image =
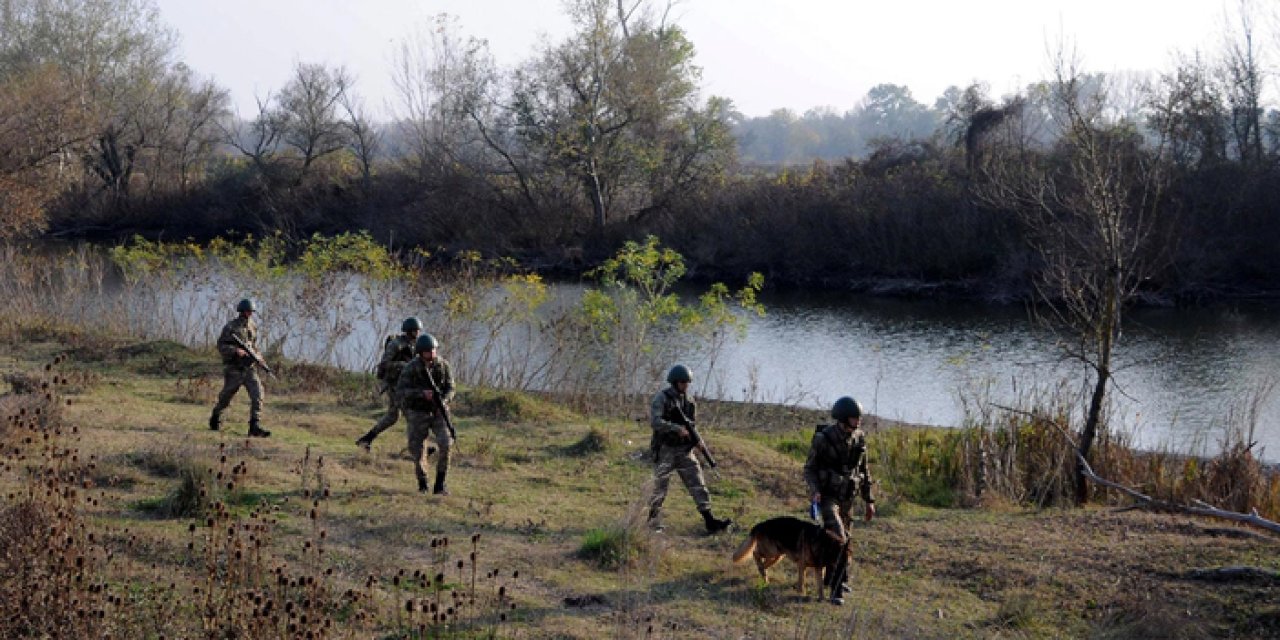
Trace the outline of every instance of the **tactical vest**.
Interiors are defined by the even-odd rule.
[[[859,480],[855,475],[860,467],[866,453],[864,440],[854,436],[847,447],[844,440],[831,434],[838,429],[827,430],[828,425],[819,424],[815,431],[815,437],[821,437],[827,446],[821,452],[817,476],[820,493],[837,496],[841,499],[849,498],[857,489]]]
[[[240,348],[230,339],[231,334],[237,336],[247,345],[256,348],[257,330],[256,325],[252,320],[242,321],[237,317],[225,325],[217,343],[222,361],[224,365],[232,365],[247,368],[251,367],[255,362],[252,356],[248,355],[242,356],[235,355],[235,349]],[[229,348],[223,350],[224,346]]]
[[[673,393],[671,388],[663,391],[667,399],[664,409],[663,420],[687,427],[688,421],[695,420],[696,404],[686,396],[683,409],[678,395]],[[670,436],[668,441],[663,443],[672,446],[680,446],[684,445],[693,446],[692,440],[686,441]]]
[[[405,365],[400,377],[413,376],[408,382],[415,390],[431,388],[427,379],[433,378],[436,386],[443,384],[443,368],[438,361],[430,365],[426,365],[418,358]],[[402,402],[404,407],[409,409],[432,412],[436,409],[434,401],[429,401],[418,393],[411,393],[403,398]]]

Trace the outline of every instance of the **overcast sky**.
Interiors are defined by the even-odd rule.
[[[697,62],[703,69],[703,94],[727,96],[747,116],[761,116],[783,106],[799,113],[816,106],[830,106],[841,112],[853,108],[872,86],[882,83],[907,84],[918,101],[930,104],[948,86],[986,80],[998,96],[1047,75],[1046,44],[1064,36],[1074,42],[1089,71],[1170,70],[1176,53],[1200,50],[1216,54],[1221,47],[1225,8],[1237,0],[680,0],[673,13],[697,49]],[[456,16],[463,35],[484,38],[501,65],[512,65],[529,56],[542,35],[557,39],[569,29],[561,0],[157,0],[163,20],[181,34],[182,60],[227,88],[244,116],[254,112],[254,97],[282,87],[296,61],[345,66],[358,76],[357,91],[376,109],[394,97],[389,79],[393,47],[440,12]]]

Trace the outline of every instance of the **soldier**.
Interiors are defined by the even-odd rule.
[[[416,357],[403,370],[396,386],[406,415],[409,450],[414,462],[419,492],[426,492],[428,488],[427,474],[424,468],[424,444],[429,433],[433,434],[439,451],[433,493],[439,495],[448,495],[446,480],[454,436],[446,414],[447,404],[453,397],[455,389],[449,363],[437,355],[439,342],[429,334],[421,334],[415,342]]]
[[[804,469],[804,476],[812,501],[819,505],[825,528],[847,543],[849,539],[845,524],[849,521],[854,495],[859,493],[865,505],[864,519],[869,522],[876,514],[875,501],[871,494],[872,483],[867,464],[865,433],[860,428],[862,409],[859,403],[851,397],[846,396],[838,399],[833,405],[831,415],[837,422],[831,425],[820,425],[815,433]],[[835,574],[836,581],[831,590],[833,604],[843,604],[847,576],[842,566]]]
[[[648,521],[655,531],[662,531],[661,509],[667,493],[671,472],[678,472],[704,520],[706,531],[713,534],[724,530],[733,524],[731,519],[716,519],[711,512],[710,501],[699,462],[693,452],[697,443],[687,426],[694,420],[696,406],[687,392],[692,380],[691,372],[686,366],[678,364],[671,368],[667,376],[669,387],[658,392],[652,399],[650,405],[650,423],[653,433],[651,444],[655,464],[654,475],[654,490],[650,502]]]
[[[272,434],[259,426],[264,394],[263,387],[257,371],[257,360],[249,350],[258,351],[256,342],[258,331],[252,317],[256,310],[255,302],[248,298],[240,300],[236,307],[238,315],[224,326],[216,344],[224,365],[224,384],[209,420],[209,429],[217,431],[221,428],[221,415],[241,386],[245,387],[250,399],[249,437],[267,437]]]
[[[388,339],[385,345],[383,357],[377,366],[377,378],[382,381],[382,389],[388,394],[388,409],[385,415],[365,434],[356,441],[356,445],[369,452],[373,440],[382,432],[394,425],[400,414],[400,401],[397,386],[401,371],[414,359],[416,342],[423,325],[417,317],[409,317],[402,322],[400,335]]]

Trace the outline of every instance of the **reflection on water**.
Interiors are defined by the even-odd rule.
[[[1078,362],[1063,361],[1053,335],[1034,327],[1023,309],[958,303],[792,294],[767,298],[768,317],[751,320],[748,339],[731,347],[708,382],[707,393],[734,399],[757,399],[825,406],[840,395],[853,394],[873,413],[912,422],[955,426],[962,421],[960,394],[976,395],[984,387],[996,401],[1008,400],[1034,382],[1049,384],[1063,379],[1084,382],[1086,372]],[[1206,310],[1141,310],[1130,313],[1117,355],[1116,416],[1143,447],[1215,451],[1229,413],[1241,413],[1260,386],[1275,380],[1280,353],[1280,310],[1256,307]],[[1260,407],[1256,439],[1269,460],[1280,459],[1280,401],[1273,397]]]

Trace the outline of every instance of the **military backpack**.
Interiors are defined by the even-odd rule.
[[[413,355],[412,348],[401,348],[393,359],[380,361],[376,366],[375,373],[377,379],[392,383],[396,382],[405,365],[412,360]],[[393,334],[387,336],[384,342],[384,353],[399,337]]]

